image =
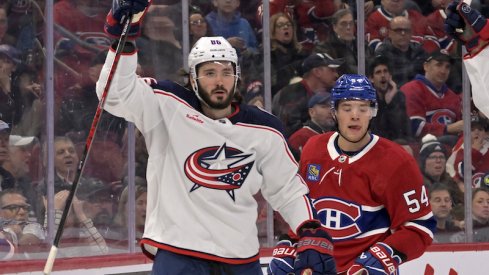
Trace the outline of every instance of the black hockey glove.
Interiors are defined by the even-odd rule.
[[[447,17],[444,24],[445,31],[454,38],[463,42],[466,47],[468,52],[472,52],[476,51],[483,46],[483,42],[480,38],[480,34],[482,30],[486,25],[487,21],[485,17],[480,14],[480,12],[472,8],[464,2],[459,2],[459,0],[454,0],[447,8]]]
[[[391,247],[384,243],[378,242],[369,249],[368,251],[364,252],[356,259],[354,264],[347,270],[347,275],[396,275],[398,274],[398,267],[402,262],[401,257],[397,255]]]
[[[113,0],[111,9],[107,16],[104,29],[106,33],[116,38],[120,37],[123,29],[123,23],[126,16],[133,14],[131,25],[128,32],[128,38],[133,39],[137,38],[140,34],[140,27],[142,20],[148,9],[150,5],[152,0]]]
[[[294,262],[296,255],[296,240],[294,240],[287,235],[282,235],[280,240],[275,247],[273,251],[273,257],[268,266],[267,271],[267,275],[286,275],[294,273]]]
[[[296,275],[301,275],[307,270],[311,270],[314,275],[337,275],[335,261],[333,257],[333,246],[332,239],[318,221],[313,221],[304,224],[298,231],[299,239],[296,249],[297,253],[294,265],[294,271]]]

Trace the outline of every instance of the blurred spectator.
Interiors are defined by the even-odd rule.
[[[89,185],[85,185],[80,192],[77,192],[77,197],[83,201],[83,209],[88,219],[91,219],[94,225],[105,239],[118,240],[122,239],[121,229],[114,221],[117,209],[117,203],[120,193],[120,185],[114,186],[108,184],[100,181],[91,181]]]
[[[270,42],[271,80],[271,84],[272,98],[279,90],[288,85],[293,78],[300,75],[302,62],[307,56],[298,42],[296,34],[296,26],[292,19],[287,15],[283,13],[277,13],[270,17],[270,30],[271,38]],[[246,83],[248,90],[245,94],[245,99],[250,105],[252,100],[256,100],[259,95],[262,107],[264,105],[262,92],[258,94],[249,93],[251,87],[257,84],[253,81],[259,81],[262,86],[263,61],[264,59],[262,49],[256,53],[250,54],[246,52],[243,56],[241,64],[244,80],[252,83]]]
[[[310,137],[333,130],[335,127],[335,123],[331,109],[330,94],[325,92],[318,92],[308,100],[308,111],[310,119],[305,122],[302,128],[293,133],[288,139],[288,143],[296,159],[299,160],[302,149]]]
[[[14,188],[15,184],[15,179],[13,175],[8,171],[2,167],[5,162],[9,160],[9,143],[10,129],[7,123],[1,120],[0,121],[0,191],[5,189]]]
[[[171,10],[162,5],[151,5],[144,19],[145,23],[142,27],[141,36],[138,40],[139,56],[139,61],[142,67],[145,76],[152,77],[159,79],[168,79],[176,81],[180,81],[180,76],[175,68],[183,67],[183,63],[182,48],[180,43],[176,38],[174,32],[175,24],[170,17]]]
[[[16,135],[10,135],[9,142],[9,159],[2,164],[2,167],[11,173],[15,179],[16,182],[15,187],[22,192],[23,196],[27,198],[27,202],[31,205],[31,212],[28,217],[37,219],[37,207],[36,203],[37,195],[35,191],[35,186],[33,186],[32,179],[30,175],[30,166],[32,159],[32,148],[36,142],[34,137],[24,137]]]
[[[19,135],[41,137],[41,130],[44,125],[44,113],[45,111],[43,101],[44,91],[41,83],[39,71],[32,67],[21,64],[17,69],[13,75],[13,80],[12,87],[15,106],[15,112],[14,123],[12,133]]]
[[[139,177],[135,179],[139,181],[135,186],[135,213],[136,239],[139,240],[141,239],[144,232],[144,228],[146,216],[147,190],[146,183],[143,178]],[[119,225],[126,233],[128,229],[127,212],[129,211],[127,203],[128,201],[128,187],[125,187],[122,192],[119,200],[117,214],[115,218],[115,223]]]
[[[271,39],[270,43],[271,51],[272,88],[272,97],[282,88],[288,85],[291,79],[296,76],[300,75],[302,62],[307,56],[298,42],[296,34],[296,26],[293,19],[282,13],[277,13],[270,18],[270,29]]]
[[[25,65],[38,68],[41,68],[44,61],[43,49],[41,43],[43,39],[45,26],[44,16],[45,0],[29,1],[18,0],[10,2],[8,9],[8,33],[16,38],[16,48],[22,52],[22,61]]]
[[[334,85],[338,77],[337,68],[344,62],[339,59],[334,59],[326,53],[315,53],[307,57],[302,64],[302,69],[304,73],[302,81],[284,87],[277,93],[273,99],[272,108],[272,112],[284,123],[285,129],[285,136],[288,137],[303,126],[301,125],[306,122],[309,118],[307,103],[310,98],[315,94],[319,92],[329,92]]]
[[[207,22],[209,23],[213,34],[217,36],[222,36],[227,39],[230,43],[238,52],[239,55],[245,51],[255,52],[258,46],[256,36],[248,21],[246,19],[242,18],[238,10],[240,4],[240,0],[213,0],[215,10],[206,15]]]
[[[332,24],[333,32],[330,32],[327,40],[320,43],[315,47],[315,52],[325,52],[336,58],[343,58],[346,62],[338,69],[342,73],[356,73],[358,64],[357,57],[357,51],[356,28],[352,13],[350,9],[339,9],[332,17]],[[365,54],[369,54],[367,50]]]
[[[376,8],[376,6],[380,5],[381,0],[373,0],[375,1],[370,0],[366,0],[364,3],[364,10],[365,18],[369,18],[368,17]],[[349,10],[350,9],[351,10],[354,17],[356,20],[356,7],[357,3],[356,0],[347,0]]]
[[[45,233],[42,227],[39,223],[29,221],[28,218],[30,206],[20,190],[12,189],[8,189],[0,192],[0,226],[4,227],[2,229],[15,234],[17,240],[18,252],[30,252],[30,250],[35,248],[32,246],[39,244],[45,240]]]
[[[105,240],[86,213],[83,206],[84,202],[74,196],[71,207],[64,225],[63,236],[58,248],[58,256],[65,257],[74,257],[78,256],[108,254],[108,248]],[[54,198],[55,216],[54,226],[55,224],[55,231],[59,225],[61,218],[69,192],[68,190],[63,190],[56,193]],[[43,199],[45,209],[47,205],[47,202],[45,198]],[[47,227],[47,218],[45,218],[44,226]]]
[[[89,75],[79,72],[86,72],[92,59],[99,51],[107,49],[113,41],[104,33],[103,28],[108,9],[110,9],[111,1],[105,0],[59,0],[54,5],[53,15],[56,26],[55,41],[55,56],[65,63],[69,67],[75,69],[78,74],[72,74],[65,70],[55,70],[55,75],[56,103],[58,107],[69,87],[79,83],[83,88],[87,82],[90,83]]]
[[[489,189],[485,188],[477,188],[473,190],[472,197],[472,208],[473,230],[473,241],[477,243],[478,242],[489,242]],[[450,237],[450,242],[465,242],[465,231],[460,232],[456,233]]]
[[[199,10],[195,10],[190,13],[189,20],[189,25],[190,31],[189,29],[190,39],[190,44],[192,47],[199,38],[206,36],[213,36],[212,33],[211,29],[206,20],[203,13]]]
[[[453,232],[460,230],[451,219],[451,212],[453,205],[449,187],[443,184],[437,183],[429,188],[429,200],[433,214],[436,220],[437,225],[434,237],[434,242],[441,243],[445,243],[449,242],[449,238]]]
[[[7,31],[9,27],[9,20],[7,14],[7,10],[4,6],[0,6],[0,44],[7,44],[13,46],[16,44],[16,37],[8,33],[7,32]]]
[[[424,37],[425,41],[430,39],[431,41],[432,48],[424,48],[429,52],[431,52],[439,49],[443,49],[449,52],[455,49],[456,42],[451,36],[447,35],[444,29],[444,23],[446,16],[445,11],[444,11],[450,2],[450,0],[435,0],[431,2],[436,5],[433,11],[426,16],[426,33]],[[429,42],[424,44],[429,45]]]
[[[390,60],[395,61],[396,65],[396,70],[392,71],[392,75],[394,82],[401,86],[415,77],[415,74],[422,73],[423,63],[427,56],[427,54],[418,42],[411,42],[412,32],[412,24],[406,17],[398,16],[392,19],[389,24],[389,28],[387,32],[388,37],[384,41],[375,51],[375,56],[381,55],[386,57]]]
[[[270,16],[280,12],[286,14],[296,22],[298,31],[298,38],[302,46],[308,53],[312,53],[314,46],[318,43],[326,40],[329,31],[328,20],[337,10],[347,7],[342,1],[332,0],[313,0],[309,1],[295,0],[271,0],[269,4],[270,12]],[[257,10],[257,21],[262,22],[263,12],[263,8],[261,4]]]
[[[471,123],[471,144],[472,178],[471,183],[473,188],[484,187],[489,188],[489,125],[488,120],[485,118],[474,116],[474,119]],[[454,159],[453,166],[454,173],[453,178],[458,184],[460,189],[463,190],[465,186],[464,181],[464,149],[463,136],[461,136],[458,143],[454,148],[452,155],[449,159]]]
[[[371,130],[373,133],[391,140],[403,139],[409,141],[412,139],[411,134],[409,117],[407,116],[406,107],[406,100],[404,94],[398,90],[397,84],[393,81],[391,73],[392,69],[390,60],[383,56],[376,56],[368,65],[368,76],[374,87],[377,93],[378,110],[376,116],[371,119]]]
[[[426,135],[422,140],[421,148],[419,154],[419,158],[420,168],[423,175],[426,188],[430,188],[437,183],[442,183],[449,187],[454,204],[463,204],[464,198],[463,193],[446,171],[447,150],[433,135]]]
[[[54,138],[54,166],[55,170],[54,187],[54,193],[56,194],[64,190],[71,190],[71,185],[73,184],[79,163],[79,157],[73,142],[69,137],[63,136],[58,136]],[[42,223],[44,216],[45,209],[41,197],[45,197],[47,193],[47,188],[44,179],[37,183],[37,190],[38,198],[37,203],[39,204],[38,209],[40,209],[38,216],[38,220]],[[86,189],[93,180],[82,175],[78,184],[77,193],[83,194],[89,191]],[[43,151],[46,151],[45,146]]]
[[[409,22],[414,23],[412,29],[410,29],[410,40],[421,42],[423,39],[425,24],[425,19],[423,15],[414,9],[406,9],[405,0],[381,0],[381,5],[367,17],[365,26],[366,38],[369,46],[374,52],[388,35],[389,23],[394,17],[399,16],[405,17]]]
[[[71,138],[79,155],[84,148],[99,101],[95,93],[95,84],[104,63],[107,52],[100,52],[92,61],[87,74],[91,81],[91,83],[83,88],[78,85],[72,87],[72,91],[63,99],[59,115],[56,129],[56,133],[61,136],[65,135]],[[104,110],[99,121],[97,132],[92,142],[91,154],[87,160],[84,171],[84,176],[93,177],[103,181],[107,183],[119,180],[122,178],[124,164],[125,160],[123,155],[122,144],[122,137],[124,134],[126,123],[124,119],[116,117],[105,111]]]
[[[453,60],[450,56],[440,51],[436,51],[429,55],[424,64],[425,75],[418,75],[411,81],[402,86],[400,89],[406,96],[407,112],[410,118],[412,132],[415,137],[419,138],[429,133],[440,138],[440,141],[451,146],[455,144],[458,134],[463,131],[462,109],[462,105],[460,96],[454,93],[446,84],[450,71]]]
[[[17,49],[12,46],[3,43],[0,47],[0,119],[7,123],[12,127],[16,115],[15,104],[15,99],[13,95],[12,84],[12,74],[16,69],[18,64],[20,64],[20,53]]]

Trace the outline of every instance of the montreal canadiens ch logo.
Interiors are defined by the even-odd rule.
[[[361,207],[358,205],[337,199],[333,198],[322,198],[312,202],[316,210],[317,208],[317,215],[323,226],[327,228],[329,233],[333,239],[337,240],[344,239],[350,239],[362,233],[362,232],[357,223],[359,222],[361,215]]]
[[[204,148],[197,151],[192,154],[186,159],[184,169],[186,175],[194,184],[190,191],[190,193],[201,187],[226,191],[233,200],[235,200],[234,190],[240,188],[244,182],[254,164],[254,160],[249,159],[252,154],[246,154],[238,149],[226,146],[226,143],[221,146],[216,146]]]

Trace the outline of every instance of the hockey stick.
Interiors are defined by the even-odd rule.
[[[67,198],[61,219],[48,257],[46,261],[43,273],[47,275],[51,273],[56,256],[60,240],[62,236],[65,223],[82,173],[87,158],[91,148],[92,141],[95,135],[100,119],[105,101],[114,75],[123,49],[127,38],[133,15],[129,14],[122,19],[124,27],[119,41],[117,45],[115,56],[109,72],[108,78],[94,116],[92,123],[86,142],[84,150],[79,162],[74,180]]]

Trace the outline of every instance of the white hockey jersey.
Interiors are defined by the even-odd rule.
[[[294,231],[304,222],[314,218],[314,211],[307,196],[308,190],[302,179],[297,173],[298,167],[280,131],[281,125],[278,119],[270,114],[255,107],[244,105],[235,106],[236,111],[227,118],[216,120],[210,119],[200,112],[200,104],[194,93],[172,82],[143,79],[136,75],[137,54],[124,54],[121,58],[103,109],[132,122],[143,133],[149,154],[147,174],[148,188],[148,200],[145,230],[142,242],[143,249],[150,256],[160,249],[217,261],[236,264],[252,262],[258,259],[259,246],[256,223],[257,215],[257,203],[253,196],[260,190],[273,209],[278,210]],[[97,93],[100,99],[115,54],[110,51],[97,85]]]
[[[489,66],[486,64],[489,59],[489,46],[486,46],[482,51],[473,56],[468,54],[464,56],[464,62],[472,87],[472,99],[475,105],[485,116],[489,117]]]

